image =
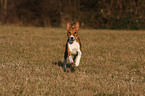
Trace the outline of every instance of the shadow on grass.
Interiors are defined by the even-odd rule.
[[[59,62],[52,62],[53,64],[62,68],[63,68],[63,62],[61,61],[57,61]],[[68,69],[71,69],[71,72],[74,72],[74,70],[72,70],[71,64],[68,64],[67,62],[66,67]],[[70,72],[68,70],[66,72]],[[65,72],[65,70],[63,71]]]

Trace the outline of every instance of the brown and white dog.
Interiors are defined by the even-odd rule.
[[[79,22],[75,22],[77,23],[71,26],[71,24],[69,21],[67,24],[67,35],[68,37],[65,50],[64,57],[64,63],[63,67],[66,72],[66,70],[67,56],[72,67],[73,65],[74,67],[74,63],[76,67],[79,65],[82,53],[81,50],[81,44],[80,40],[78,36],[79,26]]]

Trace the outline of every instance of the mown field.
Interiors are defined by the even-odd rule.
[[[66,73],[61,66],[63,62],[63,55],[67,38],[65,28],[47,28],[27,27],[5,26],[0,26],[0,96],[50,96],[98,96],[102,95],[104,96],[119,95],[137,95],[141,96],[145,95],[145,31],[115,30],[104,30],[84,29],[80,29],[79,35],[81,39],[82,45],[82,55],[81,62],[78,68],[76,68],[75,72],[71,72],[69,66]]]

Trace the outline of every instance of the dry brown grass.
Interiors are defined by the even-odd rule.
[[[62,68],[61,65],[63,61],[63,56],[65,44],[67,38],[65,29],[61,28],[46,28],[26,27],[4,26],[0,26],[0,89],[0,95],[5,96],[12,96],[16,95],[25,96],[29,95],[33,96],[46,95],[58,95],[62,96],[66,95],[86,96],[101,95],[145,95],[145,31],[139,31],[99,30],[85,29],[81,29],[79,34],[83,45],[82,50],[83,53],[80,66],[78,67],[75,72],[68,71],[71,68],[67,68],[68,72],[65,73]]]

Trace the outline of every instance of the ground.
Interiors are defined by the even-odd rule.
[[[67,39],[66,30],[65,28],[53,28],[31,27],[3,26],[0,26],[0,96],[13,96],[17,95],[24,96],[30,95],[31,96],[40,96],[49,95],[51,96],[58,95],[62,96],[67,95],[83,96],[116,95],[145,95],[145,31],[141,30],[134,31],[132,30],[105,30],[85,29],[81,29],[79,34],[82,44],[82,56],[81,61],[79,67],[75,69],[75,72],[71,72],[68,63],[67,72],[62,69],[63,59],[63,55],[65,48],[65,44]]]

